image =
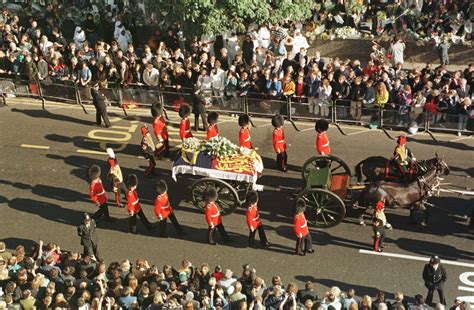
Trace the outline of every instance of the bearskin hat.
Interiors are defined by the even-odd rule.
[[[211,202],[216,200],[218,196],[217,190],[215,188],[211,187],[212,188],[208,188],[205,193],[205,198],[207,202]]]
[[[243,114],[239,116],[238,122],[239,126],[243,127],[248,125],[250,121],[250,119],[249,115],[245,114]]]
[[[153,117],[157,117],[161,116],[163,112],[162,109],[162,105],[160,103],[156,103],[152,105],[151,109],[151,113]]]
[[[179,109],[179,113],[178,111],[180,117],[183,118],[189,116],[191,112],[190,106],[186,104],[182,105]]]
[[[136,175],[134,174],[132,174],[128,176],[127,183],[126,183],[128,188],[130,188],[134,187],[138,185],[138,179]]]
[[[246,198],[248,204],[251,205],[256,204],[258,201],[259,197],[257,192],[252,190],[253,191],[249,191]]]
[[[295,209],[296,213],[301,213],[305,211],[306,209],[306,203],[303,199],[299,198],[295,203]]]
[[[156,185],[156,190],[159,195],[163,194],[163,193],[167,192],[168,189],[167,184],[164,180],[159,180]]]
[[[213,111],[209,113],[207,117],[207,121],[209,124],[213,124],[217,123],[218,118],[219,116],[217,112],[215,112]]]
[[[320,119],[316,121],[315,126],[315,130],[318,132],[322,132],[327,131],[329,127],[329,122],[324,119]]]
[[[88,175],[90,180],[94,180],[100,177],[101,173],[101,169],[98,165],[92,164],[94,165],[91,165],[88,171]]]
[[[283,126],[284,122],[284,120],[283,116],[279,115],[275,115],[275,117],[274,115],[271,122],[273,127],[279,127]]]

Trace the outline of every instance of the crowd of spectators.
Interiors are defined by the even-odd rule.
[[[262,309],[299,310],[355,310],[359,309],[374,310],[427,310],[428,306],[420,294],[415,295],[409,302],[400,291],[396,293],[389,299],[382,290],[374,296],[357,296],[353,288],[343,292],[336,286],[323,293],[315,290],[312,282],[307,281],[302,288],[292,282],[285,283],[277,274],[267,283],[254,269],[246,263],[241,270],[235,273],[218,265],[213,268],[206,263],[196,266],[184,259],[177,269],[167,264],[160,268],[143,259],[116,261],[107,265],[88,256],[81,257],[80,253],[63,251],[57,244],[38,241],[30,249],[18,244],[13,252],[7,250],[4,242],[0,242],[0,309],[125,309],[144,309],[229,310]],[[451,309],[469,309],[469,304],[456,300]],[[443,310],[445,306],[438,304],[435,309]]]
[[[365,65],[356,59],[322,58],[319,52],[308,53],[308,41],[294,22],[280,25],[263,25],[241,37],[231,31],[223,35],[184,41],[179,23],[161,32],[157,29],[142,46],[134,43],[128,14],[117,12],[115,21],[99,22],[92,12],[85,14],[85,19],[79,23],[52,4],[48,4],[42,12],[26,9],[15,15],[5,8],[0,16],[0,74],[10,76],[20,75],[32,81],[47,83],[74,83],[85,88],[98,83],[101,89],[110,87],[156,89],[178,93],[200,92],[208,104],[237,108],[240,101],[234,99],[244,95],[289,100],[307,105],[307,113],[314,117],[328,117],[334,101],[337,105],[338,119],[348,119],[358,122],[365,114],[376,118],[376,113],[368,110],[384,109],[387,123],[408,128],[417,127],[421,122],[429,121],[432,126],[455,128],[460,136],[465,130],[474,130],[474,110],[471,104],[474,86],[474,64],[468,64],[463,71],[448,72],[446,65],[449,45],[447,36],[439,45],[441,65],[429,63],[423,68],[405,69],[403,65],[405,44],[402,37],[394,36],[389,50],[384,51],[375,43],[370,59]],[[441,10],[445,5],[435,5],[433,1],[425,1],[425,5]],[[454,9],[457,0],[450,4]],[[461,5],[464,11],[466,0]],[[141,96],[134,100],[140,102]]]

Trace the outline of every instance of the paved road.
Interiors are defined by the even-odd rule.
[[[449,261],[447,291],[448,301],[457,296],[474,296],[474,236],[467,233],[467,222],[463,217],[474,204],[465,196],[446,196],[431,200],[439,207],[434,209],[431,222],[426,229],[408,223],[407,210],[388,210],[388,218],[395,228],[388,233],[388,246],[383,254],[400,253],[402,257],[380,256],[366,253],[371,243],[371,228],[357,225],[356,215],[350,212],[344,222],[338,226],[327,230],[311,230],[317,253],[303,258],[291,255],[294,245],[291,216],[291,195],[272,192],[262,192],[260,207],[272,246],[269,250],[246,249],[247,231],[242,209],[224,219],[225,226],[237,241],[231,245],[208,246],[204,243],[206,228],[203,216],[190,204],[187,190],[190,180],[182,177],[175,184],[169,177],[170,162],[159,161],[158,170],[170,184],[170,196],[178,218],[188,232],[187,238],[179,239],[170,227],[170,239],[160,239],[146,232],[139,223],[139,235],[129,235],[127,215],[124,209],[111,208],[112,215],[120,220],[111,224],[99,223],[100,248],[106,260],[143,257],[159,265],[167,263],[178,265],[183,258],[188,258],[195,264],[206,262],[230,267],[238,274],[243,263],[251,263],[268,282],[273,274],[280,274],[285,282],[315,280],[318,293],[323,294],[327,288],[336,285],[343,289],[354,288],[359,295],[366,294],[374,295],[378,289],[390,292],[401,290],[411,297],[418,293],[426,293],[420,276],[424,262],[415,259],[437,254]],[[48,106],[48,111],[42,111],[37,102],[28,102],[24,99],[11,99],[8,107],[0,108],[1,149],[0,164],[0,239],[4,239],[10,248],[19,243],[29,244],[34,240],[54,241],[71,250],[82,250],[74,230],[81,220],[82,213],[95,211],[87,196],[86,169],[93,163],[101,163],[105,177],[106,163],[105,147],[119,148],[118,157],[125,175],[136,172],[140,180],[138,190],[147,216],[154,221],[152,208],[154,179],[146,178],[142,175],[147,162],[141,157],[139,123],[151,121],[148,116],[132,115],[128,117],[112,116],[113,127],[109,129],[93,126],[94,115],[86,115],[76,106]],[[299,169],[306,159],[314,154],[314,130],[297,132],[290,125],[285,126],[289,149],[290,172],[284,174],[273,170],[274,157],[270,141],[272,129],[268,119],[256,119],[256,124],[261,127],[252,129],[252,138],[264,160],[266,169],[259,183],[269,185],[301,186]],[[346,132],[358,134],[343,136],[332,127],[329,131],[333,152],[346,160],[351,167],[369,155],[390,155],[395,144],[378,131],[358,131],[362,128],[346,127]],[[438,146],[427,136],[418,135],[409,139],[409,145],[419,159],[431,157],[437,152],[445,157],[453,172],[474,176],[474,139],[441,136],[446,143]],[[238,128],[236,118],[222,117],[219,127],[221,134],[237,142]],[[448,176],[445,181],[474,188],[472,179]],[[171,129],[172,145],[177,146],[177,114],[171,113],[170,117],[175,126]],[[313,124],[301,123],[303,129],[313,128]]]

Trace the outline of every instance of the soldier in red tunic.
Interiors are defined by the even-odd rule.
[[[155,201],[155,206],[154,208],[155,214],[159,220],[159,236],[164,238],[168,237],[167,236],[166,230],[167,222],[168,217],[177,231],[179,236],[184,235],[184,232],[177,220],[174,213],[173,208],[170,204],[167,191],[168,189],[166,182],[162,180],[159,180],[156,185],[156,190],[158,195]]]
[[[169,157],[169,142],[167,128],[167,122],[163,114],[162,106],[159,103],[152,106],[151,111],[153,118],[153,124],[152,122],[154,133],[159,143],[156,148],[156,157],[160,157],[164,155],[165,157]]]
[[[281,115],[277,115],[272,118],[272,124],[274,128],[273,133],[273,147],[276,153],[277,153],[276,162],[277,169],[282,170],[280,171],[287,172],[287,159],[286,144],[285,137],[283,129],[284,119]]]
[[[156,150],[155,145],[146,125],[147,124],[143,124],[141,128],[142,139],[141,140],[141,146],[143,154],[143,155],[147,160],[149,165],[145,171],[145,176],[149,176],[149,175],[154,173],[154,169],[156,166],[155,156],[155,152]]]
[[[304,213],[306,208],[306,202],[302,199],[298,199],[295,206],[294,225],[294,230],[297,238],[295,255],[299,255],[304,256],[308,253],[314,253],[314,250],[312,248],[312,241],[307,224],[306,218]]]
[[[255,248],[255,240],[256,232],[258,231],[260,239],[261,245],[263,247],[269,247],[270,245],[268,241],[261,221],[257,204],[259,199],[257,191],[250,191],[247,195],[246,201],[247,207],[246,216],[247,224],[250,230],[249,237],[249,247]]]
[[[240,147],[248,148],[249,149],[253,149],[253,147],[249,130],[249,126],[250,120],[249,116],[247,114],[243,114],[239,117],[238,122],[240,127],[241,126],[239,133],[239,139]]]
[[[135,234],[137,233],[136,220],[137,214],[140,219],[148,231],[152,230],[153,226],[149,222],[144,213],[139,202],[139,198],[136,190],[138,183],[137,175],[133,174],[128,176],[127,183],[127,209],[130,216],[129,220],[130,230],[131,233]]]
[[[92,215],[93,220],[97,220],[100,216],[104,215],[107,222],[113,222],[114,220],[110,217],[108,209],[108,204],[107,202],[108,198],[103,186],[100,176],[101,174],[101,170],[99,166],[94,164],[90,167],[88,171],[88,175],[90,180],[90,195],[92,202],[100,209]]]
[[[191,112],[189,105],[185,104],[180,107],[179,112],[179,116],[182,118],[180,122],[180,127],[179,132],[181,140],[183,141],[184,139],[193,137],[193,135],[191,131],[190,124],[189,116]]]
[[[316,143],[316,149],[318,154],[321,155],[330,155],[331,151],[328,138],[327,135],[327,131],[329,127],[329,123],[325,120],[324,119],[320,119],[316,122],[315,127],[316,132],[317,130]]]
[[[217,125],[219,115],[217,114],[218,113],[213,111],[208,114],[207,121],[209,125],[207,129],[207,140],[209,140],[211,139],[219,136],[219,133]]]
[[[109,155],[108,162],[109,166],[109,170],[108,177],[111,183],[113,191],[115,195],[115,200],[117,207],[121,208],[123,207],[120,198],[120,192],[125,195],[127,190],[125,184],[123,183],[123,179],[122,172],[115,154],[112,148],[107,148],[107,154]]]
[[[208,188],[205,193],[205,197],[206,201],[205,210],[206,221],[208,225],[208,229],[207,240],[208,244],[215,245],[217,244],[214,239],[216,227],[225,243],[233,241],[229,237],[222,223],[222,220],[218,205],[216,203],[217,197],[218,199],[218,194],[215,188]]]

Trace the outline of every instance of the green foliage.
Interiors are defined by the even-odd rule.
[[[310,17],[315,6],[315,0],[149,0],[148,6],[150,10],[156,12],[158,17],[162,19],[165,25],[169,25],[177,21],[181,21],[186,32],[190,35],[199,35],[204,33],[211,34],[221,34],[230,29],[232,29],[239,33],[245,32],[251,23],[260,24],[268,22],[271,23],[277,23],[289,19],[296,21],[304,20]]]

